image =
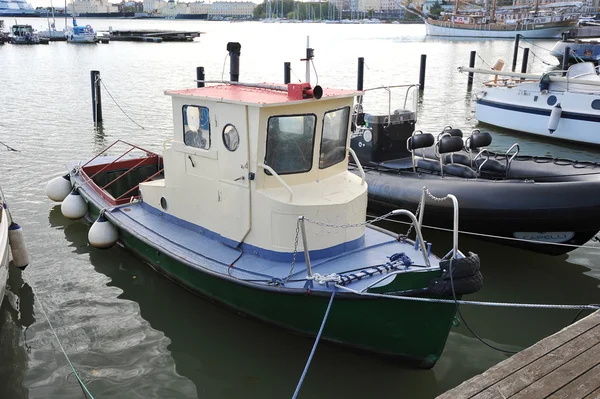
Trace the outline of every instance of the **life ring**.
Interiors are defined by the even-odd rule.
[[[91,25],[87,24],[89,25],[86,25],[86,28],[91,30],[92,29]]]
[[[534,23],[537,24],[541,23],[541,20],[539,18],[535,18],[537,19],[534,19]]]

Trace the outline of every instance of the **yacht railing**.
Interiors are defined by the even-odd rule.
[[[408,84],[404,85],[399,85],[379,86],[362,90],[365,92],[379,90],[383,90],[387,91],[388,95],[388,113],[387,126],[391,125],[392,105],[392,93],[391,89],[398,88],[404,88],[406,89],[403,106],[403,109],[405,109],[408,101],[408,97],[412,92],[412,105],[410,110],[415,113],[415,120],[416,122],[417,108],[417,101],[416,90],[419,86],[419,84]],[[363,96],[361,96],[359,102],[359,109],[360,107],[362,110]]]

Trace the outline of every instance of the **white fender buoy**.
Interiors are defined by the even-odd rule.
[[[71,175],[67,174],[63,176],[56,177],[48,182],[45,189],[45,192],[49,199],[57,202],[61,202],[68,196],[72,189],[70,180],[70,176]]]
[[[96,248],[103,249],[107,249],[113,246],[117,242],[118,238],[118,231],[116,227],[109,221],[106,218],[102,213],[98,218],[93,224],[90,229],[88,233],[88,240],[91,245]]]
[[[13,222],[9,225],[8,231],[9,245],[10,245],[13,262],[15,266],[22,270],[24,270],[29,263],[29,255],[27,249],[25,245],[23,233],[22,229],[17,223]]]
[[[63,201],[61,205],[61,211],[63,215],[67,218],[74,220],[80,219],[86,215],[88,209],[85,201],[75,188]]]
[[[548,125],[548,129],[550,134],[554,133],[556,130],[558,126],[561,116],[562,112],[562,108],[559,102],[552,109]]]

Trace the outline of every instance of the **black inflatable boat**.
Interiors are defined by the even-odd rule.
[[[371,213],[382,214],[398,208],[416,211],[425,187],[435,196],[442,197],[449,193],[457,197],[459,204],[459,227],[461,231],[477,233],[482,235],[508,237],[499,242],[553,255],[564,254],[587,242],[600,231],[600,163],[521,155],[517,143],[503,154],[486,150],[493,140],[490,134],[476,130],[468,137],[463,137],[462,130],[446,127],[436,136],[418,131],[414,133],[414,123],[404,110],[381,116],[364,114],[355,115],[351,145],[363,166],[369,188],[369,208]],[[452,226],[452,202],[427,200],[423,224],[438,227]],[[350,168],[359,173],[355,166]]]

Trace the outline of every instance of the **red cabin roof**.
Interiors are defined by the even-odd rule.
[[[289,95],[287,91],[281,91],[264,88],[233,85],[224,85],[212,86],[180,90],[167,90],[164,94],[179,96],[188,96],[228,102],[241,103],[266,106],[292,103],[302,101],[319,101],[329,98],[344,98],[357,96],[362,94],[362,92],[353,90],[329,89],[323,89],[323,94],[321,100],[316,100],[313,98],[307,98],[300,100]],[[287,86],[280,84],[266,84],[264,85]]]

